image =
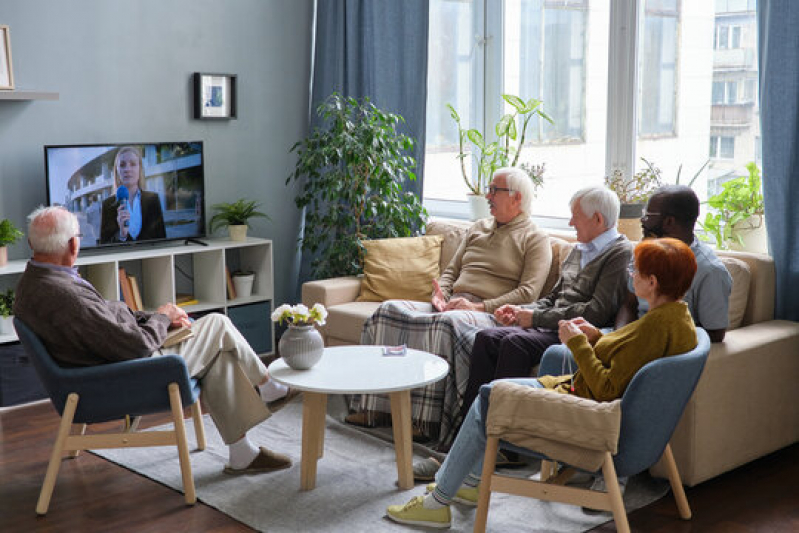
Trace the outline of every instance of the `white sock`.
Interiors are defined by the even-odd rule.
[[[271,402],[283,397],[288,393],[288,387],[275,381],[270,379],[265,383],[261,385],[258,385],[260,395],[263,401],[267,402]]]
[[[446,506],[441,503],[434,497],[432,491],[431,493],[426,494],[423,501],[423,507],[426,509],[439,509]]]
[[[236,469],[243,469],[250,465],[260,452],[260,450],[250,442],[246,434],[243,438],[228,446],[229,450],[229,467]]]

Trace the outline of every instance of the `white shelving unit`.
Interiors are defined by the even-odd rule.
[[[0,93],[0,100],[15,100],[19,101],[40,100],[59,100],[59,93],[54,92],[23,90],[2,90]]]
[[[260,355],[274,354],[274,328],[271,318],[274,297],[272,244],[270,240],[249,237],[246,241],[234,241],[227,239],[207,239],[207,247],[196,244],[161,246],[143,246],[128,250],[116,249],[102,253],[82,252],[76,263],[82,276],[90,282],[107,299],[120,300],[119,268],[124,268],[127,274],[137,278],[145,310],[154,310],[163,303],[174,302],[178,293],[191,293],[198,302],[183,308],[189,313],[221,312],[228,315]],[[255,273],[252,296],[232,299],[227,298],[226,268],[233,272],[237,270],[248,270]],[[0,291],[15,286],[24,270],[28,260],[15,260],[0,268]],[[16,341],[17,336],[13,333],[0,335],[0,344]]]

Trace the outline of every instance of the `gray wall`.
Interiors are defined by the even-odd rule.
[[[7,218],[24,229],[26,214],[46,201],[43,146],[50,144],[200,140],[205,141],[207,205],[244,197],[258,199],[272,220],[255,219],[252,234],[274,240],[275,297],[277,305],[293,298],[299,213],[293,203],[295,188],[283,185],[296,159],[288,149],[306,133],[314,0],[0,0],[0,24],[9,25],[16,89],[60,92],[60,101],[0,102],[0,219]],[[229,73],[238,75],[238,120],[204,121],[192,119],[192,72]],[[29,257],[27,243],[19,243],[8,250],[12,260]]]

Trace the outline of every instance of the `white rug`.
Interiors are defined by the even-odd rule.
[[[300,491],[301,403],[298,399],[250,432],[253,442],[290,455],[294,461],[292,468],[275,473],[250,476],[228,476],[222,472],[227,456],[227,450],[207,415],[205,423],[208,445],[205,451],[190,453],[198,499],[257,530],[279,533],[288,532],[387,532],[408,531],[407,527],[389,521],[384,515],[387,505],[406,503],[412,496],[424,493],[424,483],[409,491],[399,490],[396,485],[397,474],[393,446],[377,437],[357,430],[328,416],[324,457],[318,461],[316,489],[308,492]],[[578,507],[501,494],[492,495],[488,531],[575,532],[585,531],[610,520],[610,514],[587,515]],[[177,490],[182,487],[176,449],[171,447],[103,450],[94,453]],[[668,483],[643,474],[630,480],[624,497],[628,512],[657,500],[668,492]],[[472,532],[475,509],[453,505],[453,532]],[[195,445],[192,423],[186,424],[191,450]],[[423,448],[416,446],[414,460],[426,457]]]

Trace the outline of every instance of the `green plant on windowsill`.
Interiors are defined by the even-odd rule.
[[[523,148],[529,123],[532,118],[538,116],[553,124],[552,119],[542,110],[542,101],[532,98],[526,102],[516,95],[502,94],[503,100],[513,107],[513,112],[504,114],[497,123],[494,129],[497,140],[488,143],[487,136],[474,128],[466,129],[462,126],[460,116],[451,104],[446,105],[458,127],[459,149],[458,159],[460,159],[462,176],[471,194],[480,196],[484,194],[485,188],[496,170],[503,167],[520,167],[532,180],[535,190],[543,184],[544,165],[533,165],[529,163],[518,163]],[[475,154],[477,176],[473,179],[467,174],[466,159],[470,155],[466,150],[466,141],[470,141],[476,150]]]
[[[715,240],[718,249],[729,249],[730,245],[734,243],[740,246],[744,246],[742,231],[760,228],[764,222],[764,202],[760,170],[754,162],[750,162],[746,167],[748,171],[748,176],[740,176],[722,184],[722,191],[709,198],[706,204],[713,210],[706,215],[701,225],[707,238]]]
[[[0,291],[0,317],[7,318],[13,315],[13,306],[15,298],[15,294],[13,289],[9,289],[4,292]]]
[[[0,247],[4,247],[13,244],[18,240],[24,236],[24,233],[17,229],[9,219],[5,219],[0,222]]]

